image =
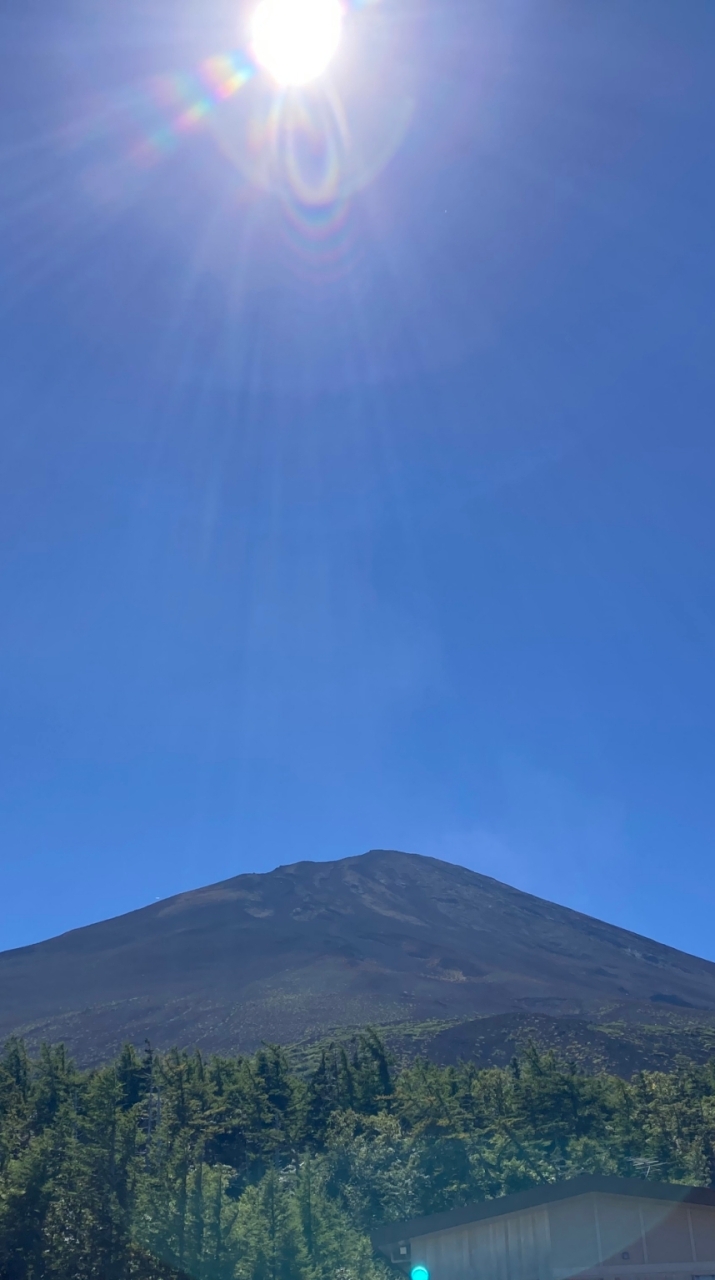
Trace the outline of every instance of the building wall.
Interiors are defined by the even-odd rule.
[[[545,1207],[467,1225],[420,1238],[412,1242],[412,1264],[423,1262],[427,1267],[433,1280],[461,1280],[478,1276],[480,1280],[551,1280],[548,1212]]]
[[[426,1264],[432,1280],[566,1280],[579,1275],[592,1280],[685,1280],[703,1276],[715,1280],[715,1209],[650,1199],[593,1193],[423,1236],[411,1240],[411,1261]]]

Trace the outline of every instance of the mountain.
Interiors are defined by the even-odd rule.
[[[30,1042],[64,1040],[82,1063],[104,1060],[126,1040],[164,1047],[177,1045],[227,1053],[255,1048],[263,1039],[286,1043],[323,1038],[337,1029],[373,1024],[401,1026],[431,1025],[438,1044],[483,1041],[486,1026],[517,1020],[553,1024],[625,1021],[666,1025],[674,1017],[715,1026],[715,964],[548,902],[461,867],[408,853],[374,850],[364,855],[326,863],[303,862],[266,873],[242,875],[46,941],[0,954],[0,1039],[19,1032]]]

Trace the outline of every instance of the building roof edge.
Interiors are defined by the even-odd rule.
[[[641,1179],[596,1175],[580,1175],[575,1178],[553,1183],[542,1184],[525,1190],[452,1210],[387,1224],[375,1229],[371,1234],[372,1243],[377,1248],[399,1241],[413,1239],[477,1221],[494,1218],[560,1200],[591,1193],[634,1196],[715,1207],[715,1189],[653,1182]]]

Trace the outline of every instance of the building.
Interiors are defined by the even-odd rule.
[[[564,1182],[549,1184],[480,1204],[385,1226],[372,1233],[373,1246],[419,1280],[567,1280],[577,1276],[582,1280],[715,1280],[715,1190],[609,1177],[583,1176]]]

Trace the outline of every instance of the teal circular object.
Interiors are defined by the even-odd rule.
[[[419,1264],[412,1268],[410,1274],[411,1280],[430,1280],[430,1274],[427,1268],[423,1265]]]

